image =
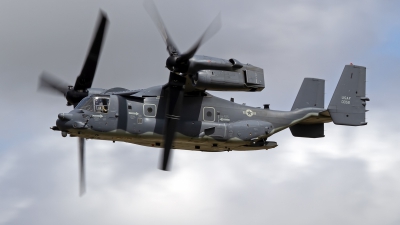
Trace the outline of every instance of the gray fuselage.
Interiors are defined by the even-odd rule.
[[[204,92],[198,92],[194,94],[187,93],[184,97],[182,110],[173,147],[177,149],[204,151],[256,150],[276,147],[277,143],[267,141],[268,137],[284,129],[311,118],[316,118],[323,122],[331,122],[329,117],[325,118],[319,114],[325,110],[321,108],[305,108],[288,112],[257,108],[239,104],[216,97]],[[58,115],[57,126],[60,130],[74,136],[90,139],[95,139],[127,142],[152,147],[161,147],[163,143],[164,122],[165,114],[165,100],[163,96],[162,85],[141,90],[134,94],[126,96],[110,93],[88,96],[70,113]]]

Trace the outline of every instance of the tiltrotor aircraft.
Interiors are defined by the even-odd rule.
[[[68,104],[75,107],[71,112],[59,114],[56,123],[51,129],[61,132],[62,136],[79,137],[80,193],[85,192],[84,158],[84,139],[94,139],[127,142],[150,147],[163,148],[160,163],[160,169],[169,170],[171,149],[180,149],[209,152],[257,150],[275,148],[277,143],[269,140],[271,136],[289,127],[294,137],[314,138],[324,137],[324,123],[333,122],[338,125],[359,126],[365,125],[366,101],[370,100],[365,97],[366,81],[366,67],[346,64],[328,107],[324,108],[324,80],[315,78],[305,78],[292,107],[291,111],[282,111],[272,110],[265,104],[263,109],[235,103],[232,99],[228,101],[209,94],[206,90],[219,91],[237,91],[258,92],[263,90],[265,86],[263,70],[259,67],[242,63],[234,58],[227,60],[205,56],[195,55],[197,49],[219,29],[220,25],[218,16],[212,23],[194,46],[185,53],[181,53],[170,37],[153,2],[145,0],[145,7],[157,26],[166,44],[169,55],[166,61],[166,67],[170,70],[169,79],[166,84],[138,90],[133,90],[122,88],[100,89],[91,87],[108,21],[105,14],[101,13],[97,30],[81,73],[77,78],[74,87],[66,84],[47,73],[42,74],[39,87],[54,91],[65,96]]]

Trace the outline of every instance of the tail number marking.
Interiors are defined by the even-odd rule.
[[[350,101],[351,97],[346,96],[342,96],[342,98],[341,103],[344,104],[350,104]]]

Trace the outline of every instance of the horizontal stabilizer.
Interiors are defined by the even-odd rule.
[[[361,66],[351,65],[346,65],[328,107],[328,110],[331,116],[333,122],[338,125],[342,125],[357,126],[366,125],[365,118],[366,109],[365,111],[366,102],[370,100],[365,97],[366,87],[366,68]]]

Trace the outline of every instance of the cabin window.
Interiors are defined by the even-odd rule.
[[[95,112],[100,113],[108,113],[109,105],[109,98],[105,97],[94,97],[94,104]]]
[[[203,110],[203,120],[206,121],[212,122],[215,121],[215,108],[211,107],[204,107]]]
[[[143,104],[143,115],[147,117],[155,117],[156,115],[156,105],[154,104]]]

